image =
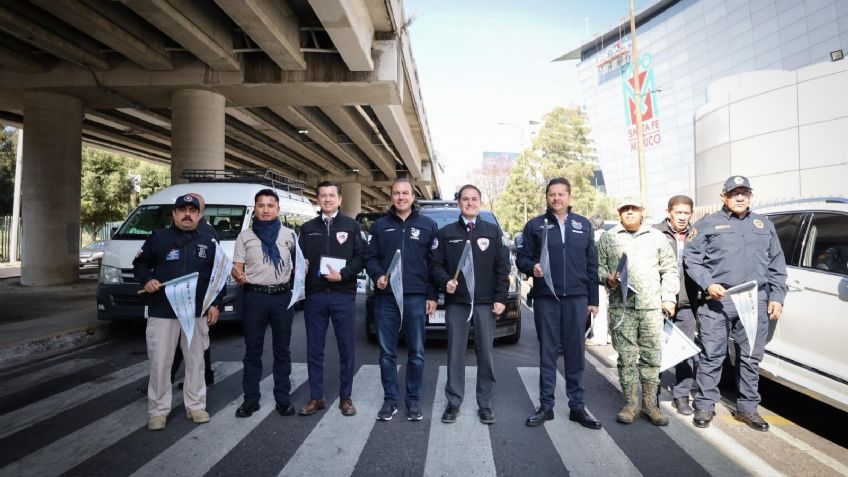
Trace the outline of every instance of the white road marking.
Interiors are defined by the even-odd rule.
[[[100,359],[79,359],[69,360],[64,362],[13,378],[6,380],[0,388],[0,397],[5,397],[11,395],[38,384],[42,384],[46,381],[65,376],[104,362]]]
[[[273,394],[274,381],[272,373],[260,382],[261,395],[260,409],[248,418],[239,418],[235,416],[236,409],[243,403],[243,397],[239,397],[214,415],[209,423],[198,427],[136,471],[133,476],[203,476],[234,448],[270,414],[275,411],[276,403]],[[307,380],[307,365],[303,363],[293,363],[291,375],[291,389],[295,390]],[[298,419],[294,415],[285,419]]]
[[[424,476],[447,476],[452,475],[475,476],[489,476],[496,475],[496,471],[488,425],[482,424],[477,416],[476,393],[477,366],[465,366],[464,402],[460,409],[455,423],[447,424],[441,422],[441,416],[447,404],[444,388],[447,381],[447,366],[440,366],[436,388],[436,393],[432,409],[432,420],[430,429]]]
[[[555,419],[543,424],[563,463],[571,476],[595,476],[600,475],[631,476],[640,476],[641,474],[631,461],[604,429],[597,430],[587,429],[568,419],[566,407],[561,405]],[[535,406],[539,407],[539,367],[519,367],[518,371],[526,389]],[[567,403],[568,399],[565,390],[564,378],[559,372],[555,389],[555,400],[560,403]]]
[[[139,429],[146,426],[147,420],[148,400],[144,397],[72,433],[1,469],[0,474],[19,477],[31,476],[36,477],[47,477],[61,475]],[[242,362],[215,362],[213,366],[217,380],[221,381],[242,369]],[[172,406],[176,407],[182,404],[183,398],[182,392],[175,392]]]

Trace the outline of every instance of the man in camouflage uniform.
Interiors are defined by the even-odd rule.
[[[609,293],[609,309],[612,343],[618,354],[619,379],[625,398],[625,405],[617,416],[617,422],[631,424],[640,410],[638,393],[641,374],[642,394],[642,413],[654,424],[660,426],[667,425],[669,419],[661,413],[657,405],[657,396],[662,340],[663,314],[674,315],[679,283],[677,261],[673,251],[661,232],[642,222],[644,209],[636,199],[625,199],[618,207],[621,223],[602,235],[598,243],[599,265],[599,281],[607,286]],[[618,271],[623,255],[627,255],[626,270]],[[623,300],[623,288],[627,288],[627,299]]]

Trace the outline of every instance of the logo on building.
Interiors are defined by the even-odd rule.
[[[637,136],[635,127],[637,111],[641,111],[643,131],[643,141],[646,148],[659,144],[661,140],[661,130],[658,115],[658,109],[654,71],[652,65],[652,56],[647,53],[640,56],[639,63],[640,68],[639,75],[640,88],[637,96],[636,91],[632,64],[622,69],[622,82],[625,107],[625,118],[628,131],[628,140],[631,151],[636,151]]]

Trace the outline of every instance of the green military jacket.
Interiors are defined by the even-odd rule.
[[[627,254],[627,270],[631,287],[637,292],[630,291],[627,300],[627,308],[645,310],[660,309],[663,301],[675,303],[680,284],[679,280],[677,259],[668,242],[661,232],[646,224],[642,224],[639,230],[632,234],[626,231],[620,223],[603,234],[598,242],[599,267],[598,274],[599,284],[606,285],[607,276],[616,272],[623,254]],[[609,294],[609,309],[623,309],[621,286],[608,290]]]

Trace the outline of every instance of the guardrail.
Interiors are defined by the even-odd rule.
[[[19,261],[22,255],[23,234],[22,236],[23,223],[22,219],[18,230],[17,250],[14,257],[10,250],[11,244],[11,234],[12,216],[0,216],[0,262],[8,262]],[[80,228],[80,237],[90,237],[92,242],[110,239],[112,228],[121,226],[122,222],[118,221],[116,222],[109,222],[104,224],[96,230],[93,234]],[[82,245],[86,245],[90,242],[86,241]]]

